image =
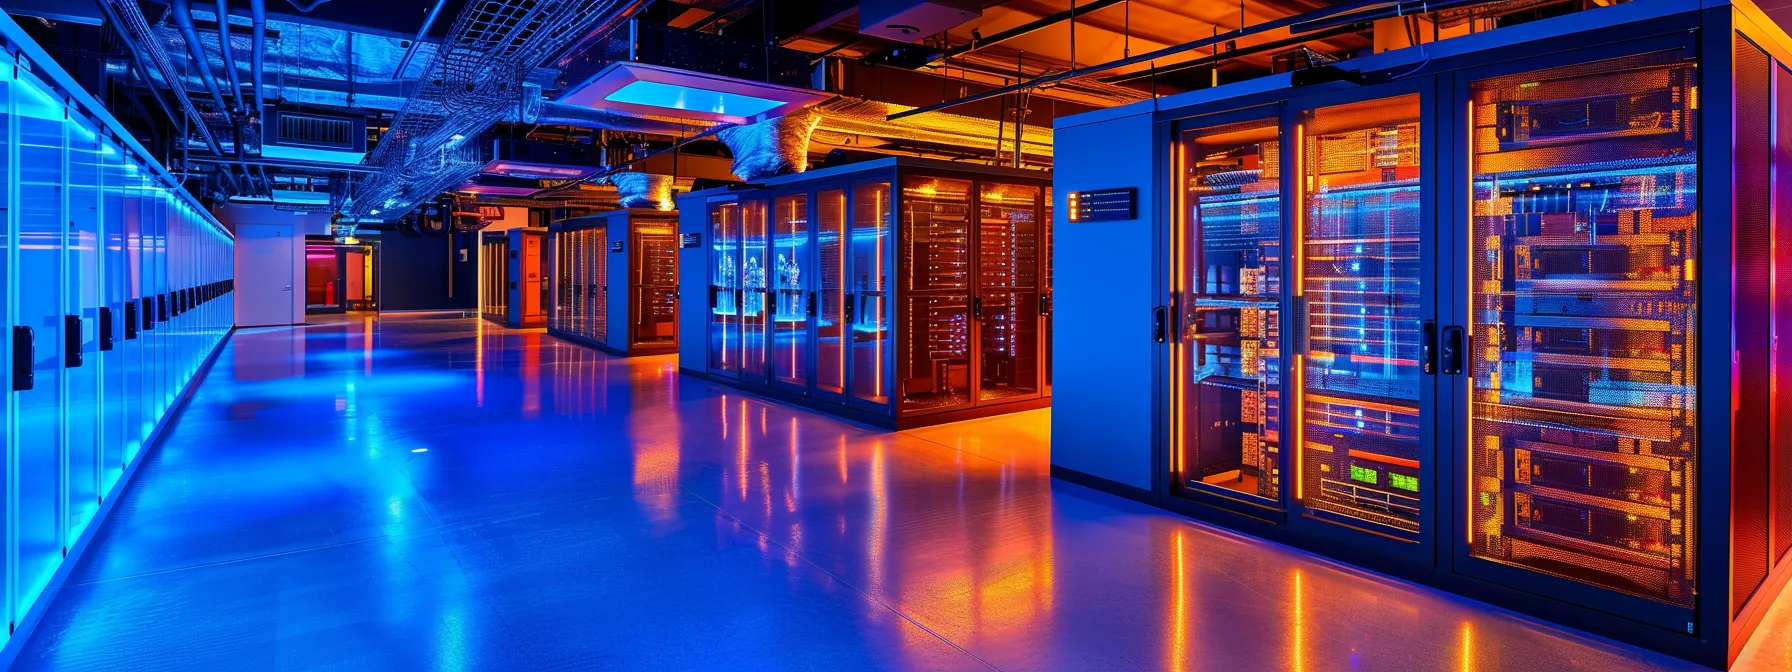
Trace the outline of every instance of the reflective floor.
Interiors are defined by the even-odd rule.
[[[234,337],[166,442],[147,462],[18,661],[20,669],[400,669],[1403,670],[1689,670],[1687,663],[1578,635],[1453,596],[1351,569],[1285,548],[1215,530],[1156,509],[1048,478],[1048,410],[892,434],[871,430],[678,376],[672,357],[620,360],[548,337],[458,318],[340,318],[311,328],[243,330]],[[1763,665],[1792,659],[1784,636],[1750,654]]]

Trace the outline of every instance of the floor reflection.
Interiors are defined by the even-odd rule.
[[[237,334],[166,444],[151,458],[19,660],[21,669],[568,669],[1437,670],[1690,669],[1678,661],[1576,635],[1462,599],[1345,567],[1049,478],[1049,409],[891,434],[766,401],[678,375],[673,356],[619,359],[546,336],[463,319],[349,317],[296,329],[246,330]],[[1760,659],[1787,660],[1787,637],[1771,638]]]

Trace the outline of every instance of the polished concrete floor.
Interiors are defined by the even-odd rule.
[[[509,331],[463,319],[347,318],[303,328],[246,330],[235,335],[163,446],[152,454],[25,648],[19,669],[714,670],[1622,670],[1688,669],[1683,662],[1562,630],[1451,595],[1355,570],[1048,477],[1048,410],[899,433],[875,431],[679,376],[672,357],[620,360],[532,332]],[[1792,662],[1792,623],[1778,613],[1779,631],[1749,654],[1760,670]]]

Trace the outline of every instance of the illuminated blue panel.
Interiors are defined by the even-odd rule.
[[[619,103],[747,117],[759,114],[785,104],[785,102],[720,91],[641,80],[636,80],[605,96],[605,100]]]

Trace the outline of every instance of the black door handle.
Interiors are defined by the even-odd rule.
[[[845,323],[849,325],[853,323],[856,311],[857,294],[847,294],[843,307],[843,314],[842,318]]]
[[[135,340],[137,337],[138,325],[138,303],[135,299],[124,303],[125,329],[125,340]]]
[[[83,365],[84,361],[82,347],[82,318],[78,315],[65,315],[63,324],[64,346],[64,368],[77,368]]]
[[[107,306],[99,309],[98,321],[99,337],[99,351],[105,351],[114,350],[114,315],[111,307]]]
[[[808,317],[812,318],[816,316],[817,312],[817,300],[816,293],[811,291],[807,293],[806,308],[806,313]]]
[[[1152,340],[1157,343],[1165,343],[1167,339],[1168,315],[1169,310],[1167,306],[1157,306],[1153,308],[1152,321]]]
[[[1042,294],[1039,298],[1038,306],[1039,304],[1038,314],[1043,315],[1049,315],[1051,312],[1051,298],[1049,294]]]
[[[12,353],[13,359],[11,389],[15,391],[26,391],[34,389],[34,371],[35,357],[34,330],[28,326],[14,326],[12,332],[13,344]]]
[[[972,313],[973,319],[978,320],[983,319],[982,305],[982,301],[981,297],[973,297],[971,301],[972,305]]]
[[[1437,355],[1436,350],[1438,333],[1434,321],[1425,319],[1422,324],[1420,347],[1421,347],[1421,363],[1422,373],[1433,376],[1437,371]]]
[[[1467,347],[1465,330],[1462,326],[1453,325],[1442,329],[1440,348],[1441,370],[1444,375],[1457,375],[1463,372],[1464,351]]]

